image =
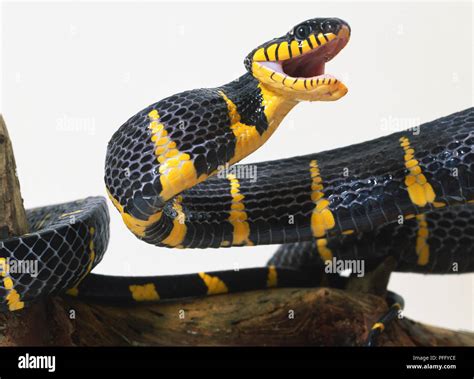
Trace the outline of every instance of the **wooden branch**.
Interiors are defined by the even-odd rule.
[[[305,345],[328,346],[355,346],[363,344],[373,323],[388,308],[383,298],[368,294],[357,294],[331,288],[297,289],[288,288],[225,295],[155,304],[144,304],[126,307],[85,303],[73,298],[52,298],[21,313],[15,313],[15,328],[8,329],[0,345],[107,346],[239,346],[262,345],[285,346]],[[405,318],[389,326],[379,339],[379,346],[474,346],[474,333],[453,331],[421,324]],[[32,327],[42,330],[41,334],[28,334]]]
[[[352,292],[326,288],[265,290],[154,304],[144,304],[127,307],[84,303],[74,298],[53,297],[39,302],[21,311],[0,314],[0,346],[56,346],[185,345],[229,346],[256,345],[304,345],[351,346],[364,344],[372,324],[387,310],[384,298],[363,292],[383,294],[391,268],[389,261],[364,281],[354,282],[350,287]],[[28,228],[20,192],[12,148],[4,122],[0,115],[0,239],[26,233]],[[452,331],[434,327],[404,319],[395,321],[379,339],[379,345],[428,346],[474,346],[474,333]]]
[[[12,147],[6,126],[2,115],[0,115],[0,239],[24,234],[28,232],[28,225],[26,215],[21,196],[19,181],[16,174],[16,165]]]
[[[22,235],[28,232],[29,229],[20,189],[20,186],[16,171],[16,165],[12,146],[6,125],[2,115],[0,113],[0,239],[5,239],[10,237]],[[19,327],[17,323],[17,317],[12,313],[3,314],[0,324],[0,346],[4,339],[4,334]],[[34,330],[34,318],[28,325],[28,330]],[[33,315],[32,311],[27,313]]]

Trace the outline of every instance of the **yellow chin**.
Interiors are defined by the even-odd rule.
[[[253,76],[264,85],[271,88],[275,92],[285,97],[298,101],[334,101],[339,99],[345,95],[348,91],[347,87],[340,81],[335,78],[295,78],[273,71],[257,62],[253,62],[252,67]]]

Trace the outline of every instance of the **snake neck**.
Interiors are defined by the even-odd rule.
[[[231,126],[236,139],[236,151],[229,163],[234,164],[253,152],[265,143],[274,132],[288,113],[299,101],[294,98],[281,93],[277,93],[268,86],[260,82],[251,75],[247,73],[234,81],[218,89],[219,93],[226,102]]]

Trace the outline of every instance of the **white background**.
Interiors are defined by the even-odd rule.
[[[217,86],[230,81],[244,72],[243,59],[258,44],[285,33],[293,26],[307,18],[333,16],[345,19],[352,26],[352,39],[344,51],[326,66],[326,71],[336,75],[348,85],[349,94],[335,103],[304,103],[293,110],[267,144],[244,162],[253,162],[311,153],[373,139],[472,106],[472,3],[370,3],[268,2],[262,3],[116,3],[2,3],[2,96],[1,107],[13,141],[25,205],[31,207],[105,194],[103,171],[106,144],[115,130],[131,116],[144,107],[164,97],[186,89]],[[274,246],[198,251],[157,248],[138,241],[124,226],[118,213],[109,203],[111,214],[111,240],[105,259],[94,271],[99,273],[142,275],[181,273],[263,265],[275,250]],[[425,322],[455,328],[474,329],[473,275],[446,276],[394,274],[389,287],[406,297],[406,316]]]

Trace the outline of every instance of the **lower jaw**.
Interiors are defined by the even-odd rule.
[[[286,80],[279,82],[269,78],[270,77],[257,78],[266,88],[289,100],[297,101],[334,101],[339,99],[345,95],[348,91],[346,86],[331,74],[324,74],[317,77],[309,78],[300,78],[295,82],[295,78],[287,77]]]
[[[302,77],[295,78],[287,75],[283,72],[273,71],[266,67],[254,62],[252,66],[253,76],[268,88],[288,98],[292,98],[298,101],[332,101],[337,100],[347,93],[347,89],[344,84],[332,75],[326,73],[316,76],[306,78]]]
[[[346,86],[339,82],[338,84],[332,85],[327,86],[323,85],[310,91],[296,91],[292,89],[284,88],[281,90],[282,96],[289,97],[297,101],[334,101],[338,100],[347,94],[348,90]]]

